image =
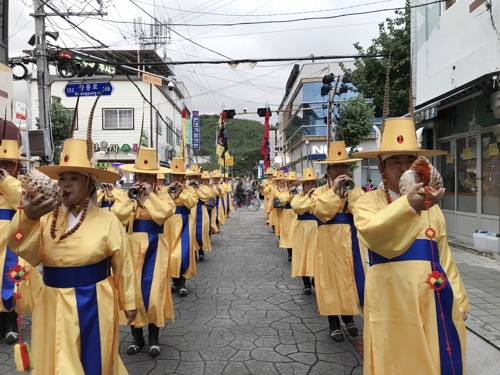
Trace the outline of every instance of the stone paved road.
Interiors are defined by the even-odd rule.
[[[277,249],[277,238],[273,237],[260,211],[253,213],[243,210],[238,210],[218,235],[213,236],[214,251],[206,254],[205,261],[198,264],[198,276],[186,282],[189,292],[187,298],[174,297],[176,313],[175,323],[169,323],[161,333],[162,352],[156,360],[150,358],[145,347],[136,356],[128,356],[125,351],[131,339],[127,326],[122,328],[120,352],[125,364],[131,375],[196,374],[216,375],[221,374],[235,375],[252,374],[266,375],[281,374],[351,374],[362,374],[362,359],[351,342],[336,343],[329,337],[327,319],[318,316],[314,295],[304,296],[298,279],[290,279],[290,267],[285,250]],[[0,342],[0,374],[14,375],[12,348]]]

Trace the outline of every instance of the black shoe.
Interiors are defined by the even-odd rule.
[[[303,289],[305,294],[308,295],[310,295],[312,292],[310,287],[304,287],[304,289]]]
[[[199,261],[203,261],[204,259],[204,250],[200,249],[199,251],[199,255],[198,257]]]
[[[333,340],[337,342],[342,342],[344,339],[344,337],[340,329],[336,329],[338,330],[330,330],[330,335]]]
[[[148,323],[148,328],[149,332],[148,337],[149,348],[148,352],[151,357],[154,358],[158,357],[161,351],[161,349],[159,345],[159,327],[156,327],[154,324],[150,323],[149,325]]]
[[[18,340],[18,333],[14,332],[8,332],[5,337],[5,340],[6,344],[11,345],[15,344]]]
[[[357,337],[359,332],[358,333],[358,329],[355,324],[356,323],[350,322],[352,323],[347,324],[347,330],[350,336],[355,337]]]
[[[179,296],[183,297],[186,296],[187,296],[188,292],[187,294],[187,289],[185,287],[181,287],[179,291]]]
[[[139,352],[141,348],[145,346],[145,340],[143,335],[143,331],[142,327],[140,328],[136,328],[133,326],[131,326],[132,333],[133,337],[133,342],[131,343],[127,349],[127,354],[130,355],[134,355],[138,353]]]
[[[292,257],[290,254],[288,257],[288,261],[291,262],[292,261]]]

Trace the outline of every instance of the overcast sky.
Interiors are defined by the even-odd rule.
[[[404,6],[404,0],[213,0],[103,0],[105,9],[109,14],[99,20],[85,17],[71,17],[72,21],[98,40],[114,49],[138,49],[132,21],[140,16],[144,22],[151,23],[151,18],[144,11],[161,20],[171,19],[173,24],[193,24],[189,26],[177,25],[171,28],[181,35],[171,34],[171,43],[166,46],[166,56],[175,61],[214,60],[227,59],[223,55],[232,59],[304,57],[310,55],[340,55],[356,53],[352,43],[359,42],[366,48],[378,34],[378,24],[395,13],[391,11],[364,15],[346,16],[332,19],[282,23],[235,26],[195,26],[204,24],[286,20],[310,17],[322,17]],[[270,63],[260,63],[252,69],[248,66],[240,65],[234,69],[227,65],[184,65],[174,67],[175,74],[184,81],[192,98],[192,109],[204,114],[220,113],[222,104],[227,109],[236,109],[239,113],[245,108],[252,112],[268,103],[276,110],[283,97],[286,82],[294,62],[274,62]],[[11,57],[21,55],[23,49],[31,49],[27,42],[34,32],[34,21],[29,15],[33,10],[32,0],[10,0],[10,26],[9,53]],[[46,30],[59,30],[61,37],[55,44],[68,47],[97,46],[96,42],[77,31],[61,17],[50,17]],[[56,0],[49,2],[61,11],[71,10],[76,13],[100,8],[97,1]],[[27,101],[27,86],[25,82],[15,84],[15,100]],[[214,52],[193,44],[190,39]],[[249,115],[245,118],[258,119],[257,115]],[[163,49],[158,49],[158,53],[163,57]]]

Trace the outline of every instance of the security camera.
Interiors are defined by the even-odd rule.
[[[247,112],[247,108],[244,108],[243,111],[245,114]]]
[[[174,82],[172,81],[170,81],[167,86],[168,86],[169,91],[173,91],[173,90],[175,86]]]

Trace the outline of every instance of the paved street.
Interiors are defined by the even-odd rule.
[[[260,211],[253,213],[243,209],[233,214],[220,234],[213,236],[214,251],[206,254],[205,261],[198,264],[198,276],[187,282],[189,293],[186,298],[174,297],[176,312],[175,324],[169,323],[161,334],[162,353],[156,360],[150,359],[145,347],[136,356],[128,356],[125,351],[131,339],[127,326],[122,328],[120,353],[131,375],[158,374],[214,374],[362,374],[362,339],[335,344],[329,337],[326,318],[318,317],[314,295],[304,296],[299,280],[290,278],[290,264],[287,260],[286,251],[278,249],[277,242]],[[468,330],[467,375],[499,375],[500,352],[481,337],[487,328],[495,338],[498,325],[494,325],[500,314],[500,302],[494,299],[500,288],[500,262],[454,249],[454,254],[468,290],[472,309],[468,323],[476,333]],[[12,348],[4,344],[0,340],[0,374],[17,375],[13,365]],[[24,322],[26,335],[29,339],[29,315]]]

